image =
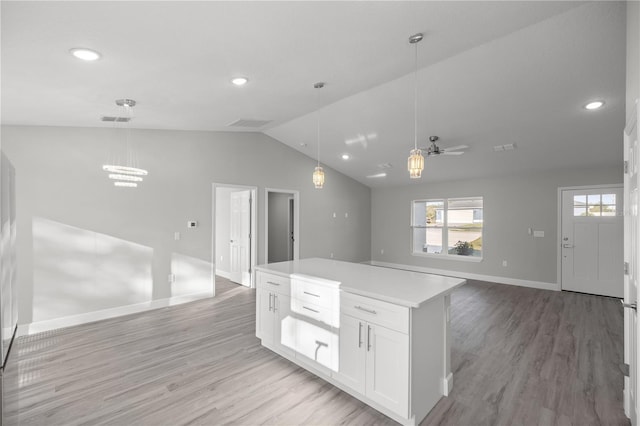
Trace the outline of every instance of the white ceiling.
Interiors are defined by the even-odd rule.
[[[405,160],[413,144],[413,47],[406,41],[412,33],[425,32],[420,48],[418,144],[425,147],[429,135],[439,135],[441,147],[463,144],[471,146],[464,156],[428,158],[422,181],[459,179],[555,168],[609,166],[622,159],[621,135],[624,124],[625,42],[625,2],[367,2],[126,2],[2,2],[2,124],[108,127],[99,117],[119,114],[113,100],[125,97],[139,101],[131,127],[160,129],[257,131],[227,126],[238,119],[272,120],[260,130],[315,159],[317,107],[321,104],[321,161],[370,186],[410,184]],[[78,61],[67,52],[74,47],[89,47],[102,52],[103,58],[91,64]],[[607,101],[604,110],[588,112],[581,107],[595,97]],[[369,179],[365,177],[379,172],[378,163],[391,163],[387,178]],[[250,83],[241,89],[228,82],[235,75],[249,76]],[[491,147],[514,142],[517,150],[494,153]],[[328,82],[323,90],[312,89],[317,81]],[[345,151],[353,156],[348,162],[339,158]]]

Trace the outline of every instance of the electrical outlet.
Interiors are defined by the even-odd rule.
[[[508,264],[507,260],[503,260],[502,262],[502,266],[505,267],[509,266],[508,265]]]
[[[178,241],[179,240],[181,239],[181,235],[180,232],[175,232],[174,235],[174,240]]]
[[[345,218],[348,218],[348,213],[345,212]]]
[[[384,253],[384,249],[381,249],[380,252],[381,255],[385,254]]]
[[[333,259],[334,257],[334,253],[331,253],[330,255],[330,259],[331,257]]]
[[[175,274],[172,274],[172,273],[168,275],[168,283],[174,283],[175,281]]]
[[[336,218],[337,216],[337,215],[334,211],[333,213],[333,218]]]

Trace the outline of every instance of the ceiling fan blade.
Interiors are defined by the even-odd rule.
[[[457,145],[459,146],[447,147],[443,149],[442,150],[446,152],[462,150],[470,148],[466,145]]]
[[[440,153],[442,155],[461,155],[465,153],[464,151],[445,151]]]

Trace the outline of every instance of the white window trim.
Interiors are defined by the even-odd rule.
[[[445,260],[452,260],[475,263],[479,263],[483,261],[484,255],[484,196],[475,196],[473,197],[460,197],[444,198],[418,199],[412,200],[410,206],[410,231],[409,248],[411,256]],[[470,256],[456,255],[445,253],[436,254],[416,252],[414,250],[414,229],[417,228],[413,226],[414,204],[416,202],[430,202],[442,200],[443,202],[445,212],[448,213],[448,202],[451,200],[460,200],[477,199],[482,197],[483,205],[482,237],[483,239],[483,248],[481,256]],[[443,223],[443,235],[446,235],[447,240],[446,245],[443,240],[443,247],[448,244],[448,214],[444,214]]]

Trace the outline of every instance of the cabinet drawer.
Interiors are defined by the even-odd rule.
[[[338,285],[325,284],[312,281],[299,276],[292,276],[291,285],[292,297],[297,299],[305,303],[311,303],[315,305],[331,309],[338,306],[339,300],[339,289]]]
[[[316,322],[324,324],[328,326],[335,327],[339,327],[339,311],[312,303],[306,302],[292,297],[291,302],[291,306],[292,310],[301,321],[308,319],[310,319]]]
[[[290,279],[278,275],[262,272],[264,271],[257,271],[257,283],[258,287],[263,289],[267,291],[271,291],[279,293],[285,295],[290,295]]]
[[[408,334],[409,330],[409,308],[378,300],[362,296],[344,292],[340,292],[340,311],[345,314],[365,320],[371,323],[380,325],[393,330]]]

